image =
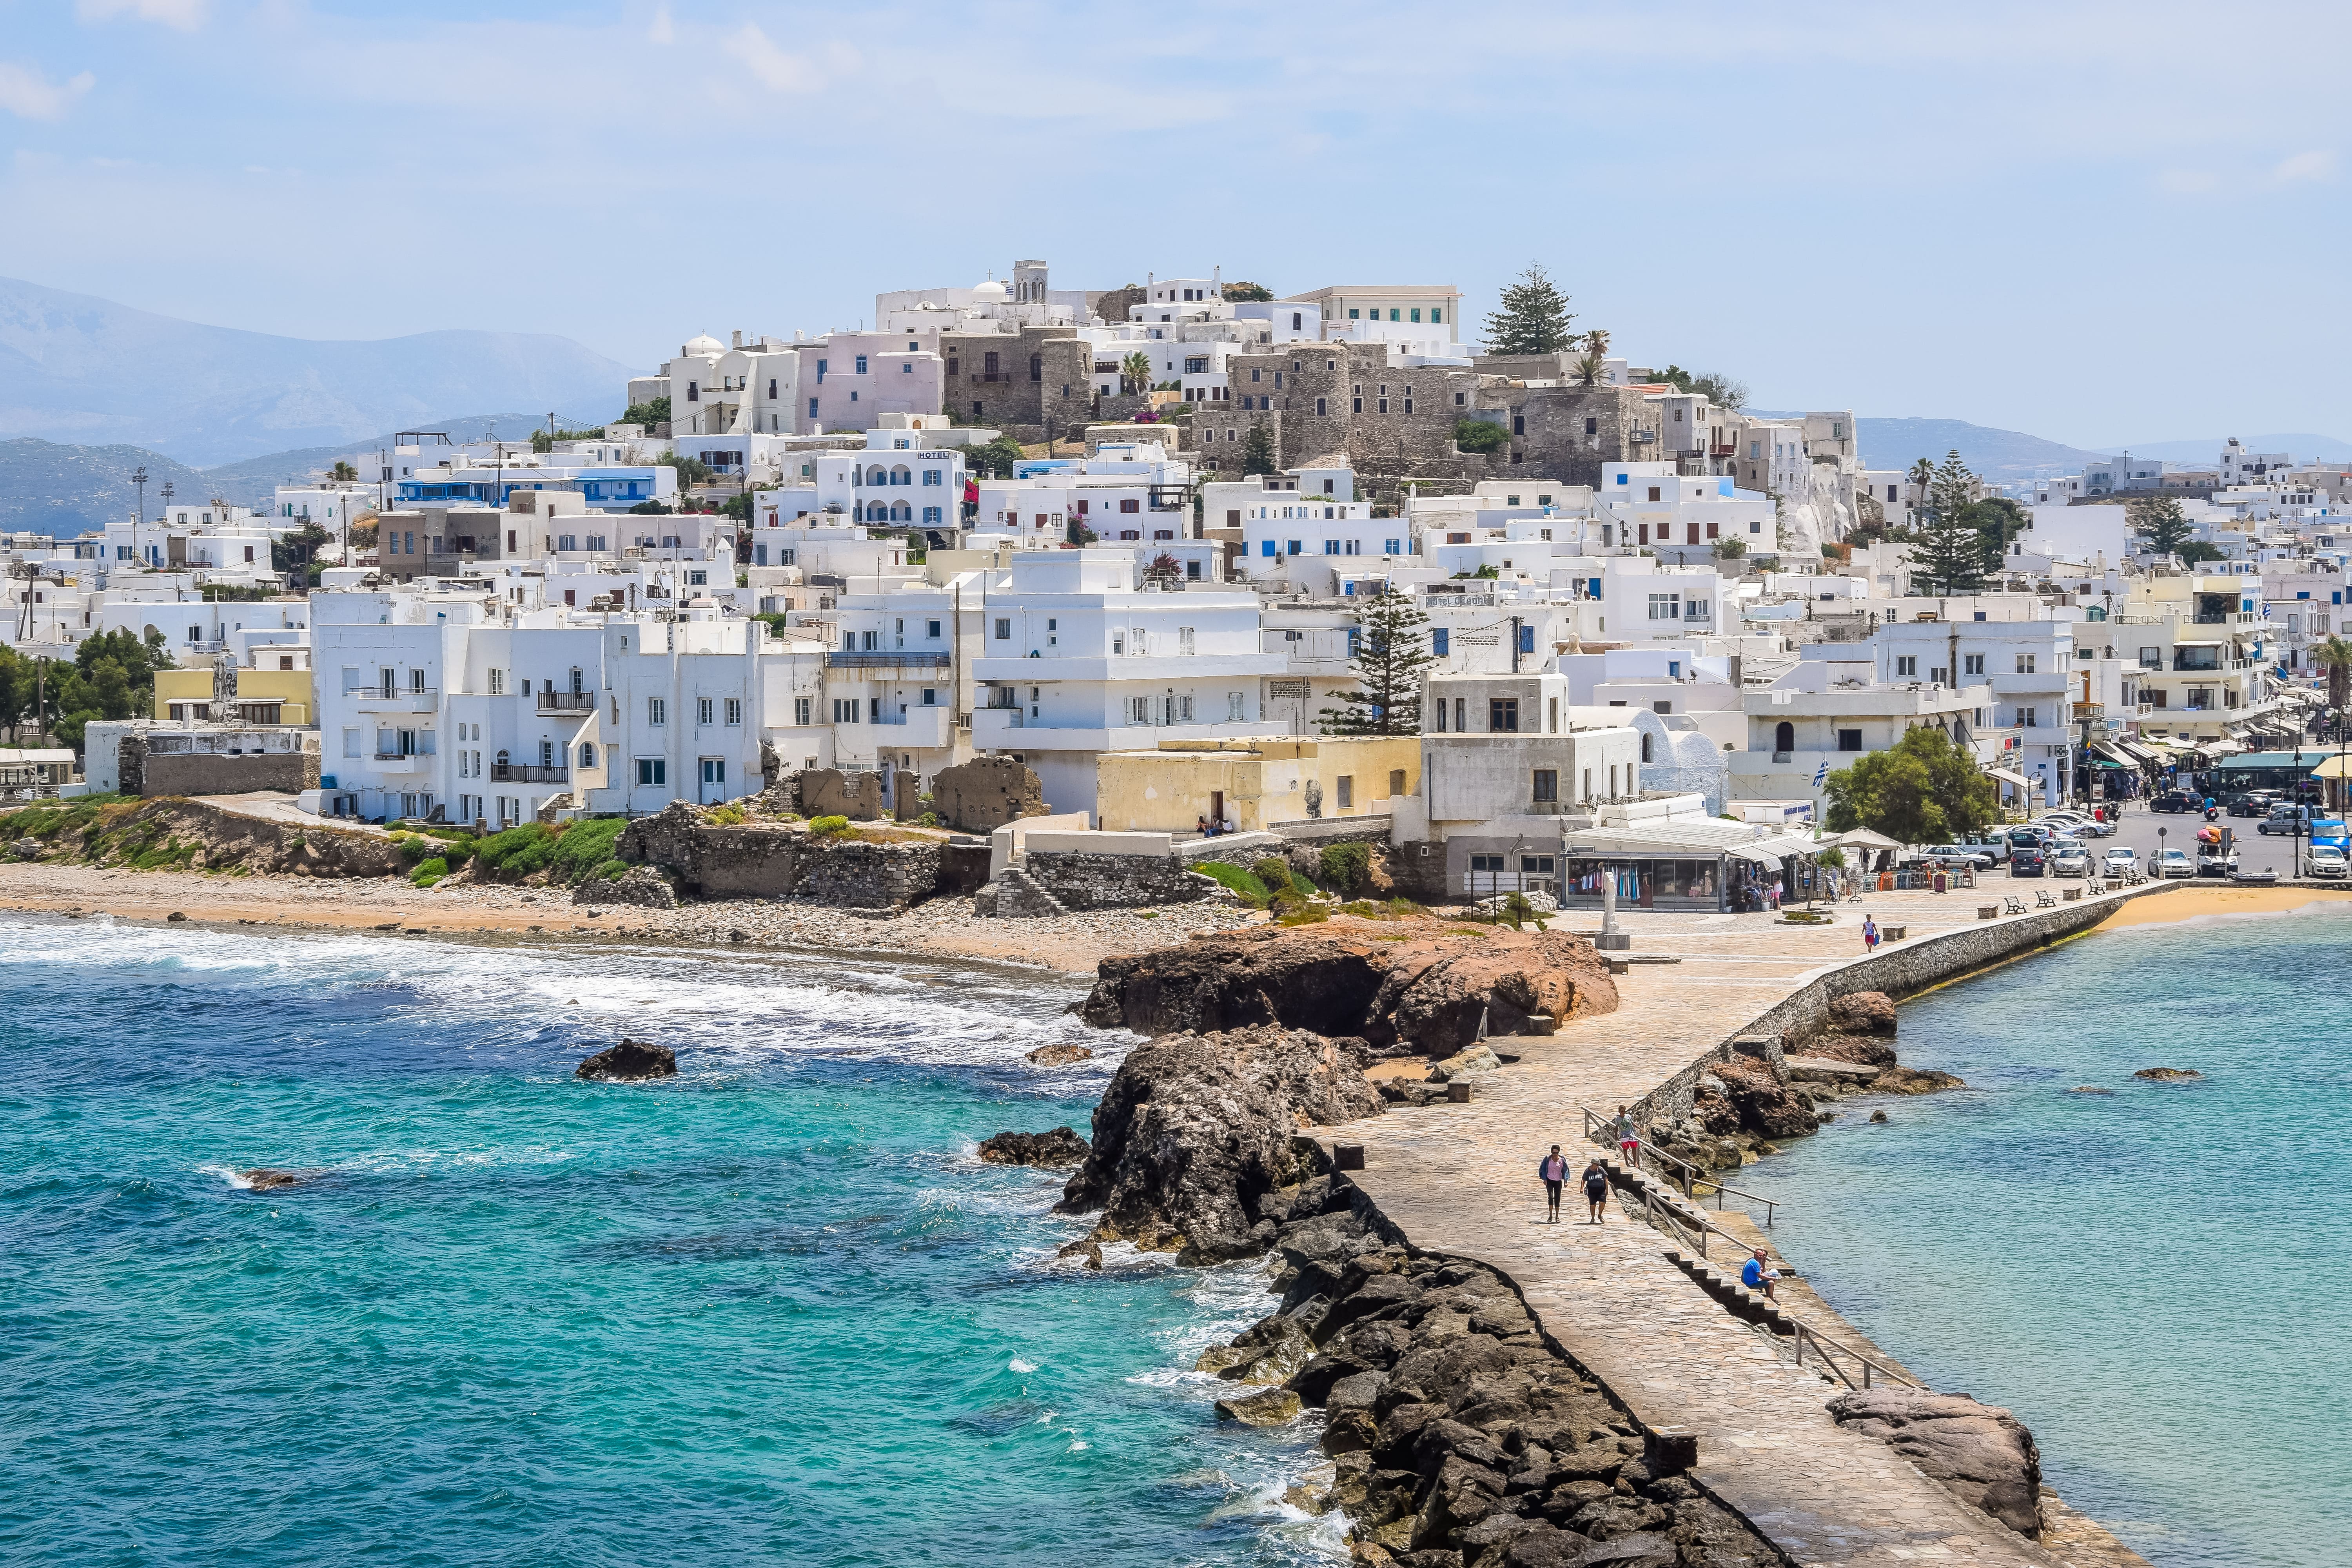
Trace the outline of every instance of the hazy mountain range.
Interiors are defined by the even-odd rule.
[[[2213,468],[2227,440],[2226,437],[2136,442],[2101,449],[2080,448],[2022,433],[1945,419],[1856,416],[1860,452],[1868,468],[1906,470],[1921,456],[1938,462],[1954,448],[1973,472],[2002,483],[2020,483],[2042,477],[2080,472],[2085,463],[2126,452],[2189,468]],[[2239,437],[2248,452],[2286,452],[2299,461],[2352,460],[2352,442],[2313,433],[2272,434]]]
[[[0,279],[0,436],[37,437],[58,443],[133,446],[197,468],[230,463],[268,453],[373,439],[380,432],[431,426],[452,409],[517,408],[535,411],[592,410],[600,422],[620,413],[632,369],[556,335],[452,331],[369,342],[318,342],[202,325],[21,280]]]
[[[172,484],[176,502],[220,500],[267,510],[275,488],[309,479],[340,458],[352,458],[368,473],[364,457],[391,443],[390,432],[358,440],[289,450],[206,469],[194,468],[155,451],[130,445],[75,446],[26,437],[0,441],[0,531],[26,530],[65,537],[127,518],[136,510],[139,494],[131,476],[142,465],[148,471],[147,516],[160,514],[163,485]],[[481,439],[493,433],[513,439],[525,438],[546,416],[509,413],[423,421],[425,427],[449,432],[453,440]],[[589,426],[602,421],[567,416],[561,418],[564,428]]]

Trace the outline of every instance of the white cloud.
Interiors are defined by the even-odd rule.
[[[819,76],[811,63],[779,47],[756,24],[748,23],[726,39],[728,48],[754,78],[773,90],[782,91],[816,87]]]
[[[656,8],[647,36],[650,42],[660,45],[669,45],[675,41],[675,31],[671,11],[667,5],[662,5]]]
[[[205,21],[208,0],[76,0],[76,14],[83,23],[100,23],[125,15],[184,31],[195,31]]]
[[[2276,185],[2322,181],[2330,178],[2336,171],[2336,156],[2332,151],[2312,150],[2292,155],[2279,163],[2270,173],[2270,183]]]
[[[86,70],[62,84],[52,84],[35,68],[0,60],[0,108],[26,120],[55,121],[62,118],[68,108],[94,86],[95,77]]]

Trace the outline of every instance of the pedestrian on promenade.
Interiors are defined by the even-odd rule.
[[[1627,1163],[1630,1168],[1638,1168],[1639,1134],[1634,1122],[1626,1106],[1622,1103],[1614,1124],[1621,1155]]]
[[[1780,1276],[1779,1272],[1768,1267],[1764,1250],[1757,1249],[1743,1268],[1741,1278],[1742,1285],[1752,1290],[1759,1290],[1769,1300],[1777,1301],[1775,1282]]]
[[[1559,1223],[1562,1187],[1567,1173],[1566,1163],[1559,1145],[1551,1145],[1550,1152],[1539,1163],[1538,1173],[1546,1187],[1548,1201],[1548,1223]]]
[[[1590,1162],[1582,1176],[1583,1192],[1590,1209],[1589,1224],[1605,1223],[1605,1205],[1609,1191],[1608,1173],[1604,1165],[1596,1158]]]
[[[1862,931],[1862,935],[1865,944],[1866,955],[1874,953],[1880,939],[1880,932],[1873,919],[1866,916]]]

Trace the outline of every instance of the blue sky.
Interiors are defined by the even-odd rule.
[[[277,0],[0,0],[0,272],[203,321],[311,337],[378,337],[451,326],[555,331],[646,366],[694,332],[851,326],[878,289],[972,282],[1025,255],[1049,258],[1057,287],[1105,287],[1216,265],[1287,292],[1343,281],[1454,281],[1479,315],[1509,276],[1538,258],[1635,362],[1727,370],[1750,382],[1759,405],[1965,418],[2088,446],[2241,430],[2352,431],[2346,377],[2347,97],[2329,81],[2352,39],[2352,7],[2313,5],[1916,6],[1193,5],[629,3],[579,7],[425,0],[394,7]]]

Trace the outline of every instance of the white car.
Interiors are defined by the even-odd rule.
[[[2079,845],[2062,843],[2051,858],[2051,874],[2055,877],[2086,878],[2092,866],[2089,851]]]
[[[2315,844],[2307,849],[2305,874],[2313,877],[2344,879],[2352,870],[2343,848],[2331,844]]]
[[[2075,813],[2063,811],[2047,814],[2039,820],[2056,830],[2078,837],[2094,837],[2111,836],[2114,830],[2112,826]]]
[[[2138,869],[2138,857],[2136,850],[2128,847],[2117,847],[2105,851],[2104,861],[2106,874],[2111,877],[2122,877]]]
[[[2177,848],[2166,848],[2159,851],[2153,863],[2152,873],[2159,879],[2193,878],[2198,874],[2196,865],[2187,852]]]

